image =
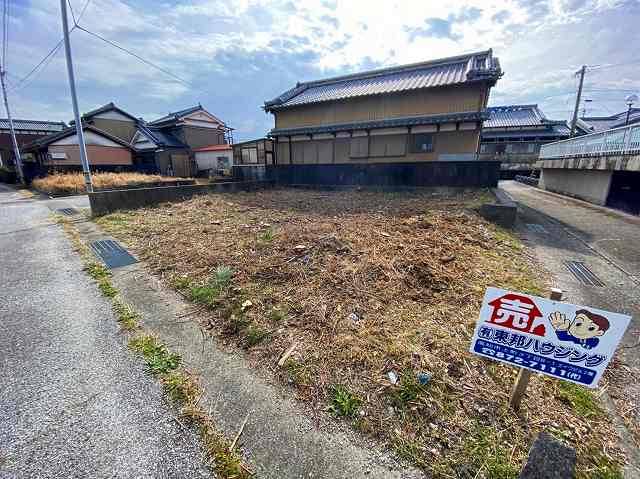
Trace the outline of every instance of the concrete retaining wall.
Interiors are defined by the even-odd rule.
[[[510,195],[500,188],[496,188],[491,190],[497,200],[493,203],[486,203],[481,206],[479,212],[484,218],[497,224],[505,228],[512,228],[516,222],[517,216],[517,205]]]
[[[347,186],[373,186],[390,188],[403,187],[496,187],[499,179],[500,161],[430,161],[401,163],[341,164],[314,164],[258,166],[243,165],[234,167],[234,177],[240,181],[272,181],[280,185]]]
[[[215,193],[242,191],[250,191],[270,187],[273,183],[249,181],[251,182],[227,182],[204,185],[195,185],[160,187],[102,191],[90,193],[89,198],[93,216],[99,216],[123,209],[132,209],[159,204],[165,202],[186,200],[196,195]]]
[[[600,205],[606,204],[610,189],[612,176],[612,171],[608,170],[593,170],[581,169],[577,170],[553,168],[545,168],[542,171],[539,183],[539,187],[546,190],[578,198],[593,203]]]

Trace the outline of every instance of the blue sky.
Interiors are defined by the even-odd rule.
[[[490,104],[538,103],[549,118],[568,119],[573,106],[577,82],[574,73],[582,64],[593,65],[586,77],[587,114],[609,114],[627,109],[623,98],[633,91],[640,94],[640,38],[640,0],[544,0],[462,1],[295,0],[192,0],[90,0],[79,24],[112,40],[186,80],[183,84],[78,29],[71,34],[81,111],[87,111],[110,101],[131,113],[149,120],[198,102],[236,129],[235,140],[263,136],[272,126],[272,117],[260,109],[261,104],[301,81],[366,69],[420,61],[491,48],[501,61],[505,75],[491,92]],[[9,94],[14,117],[70,121],[72,114],[62,50],[25,82],[19,82],[62,37],[58,0],[12,0],[7,67],[11,86]],[[70,0],[77,15],[88,0]]]

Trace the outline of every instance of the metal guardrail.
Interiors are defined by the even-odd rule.
[[[634,124],[597,133],[590,134],[556,142],[546,144],[541,147],[539,158],[541,160],[548,159],[574,157],[584,157],[605,155],[612,154],[640,154],[640,124]]]
[[[529,176],[517,175],[514,177],[515,181],[530,185],[531,186],[538,186],[539,182],[539,180],[540,179]]]

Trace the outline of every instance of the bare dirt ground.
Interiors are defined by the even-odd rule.
[[[332,414],[349,422],[355,429],[386,444],[401,457],[438,477],[516,477],[535,434],[544,429],[577,447],[580,477],[616,477],[624,458],[617,446],[616,433],[594,394],[580,387],[534,375],[520,414],[514,414],[506,403],[517,370],[468,354],[468,346],[484,289],[490,285],[546,295],[545,273],[515,237],[481,219],[473,210],[488,193],[436,196],[425,193],[324,192],[284,189],[227,195],[209,195],[184,202],[105,216],[97,222],[124,242],[160,276],[207,312],[203,326],[211,333],[245,350],[248,359],[286,384],[297,398],[309,404],[314,415]]]

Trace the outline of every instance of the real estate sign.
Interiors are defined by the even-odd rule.
[[[486,290],[469,352],[495,360],[590,387],[595,388],[631,320],[630,316],[608,312],[585,306],[580,306],[491,287]]]

